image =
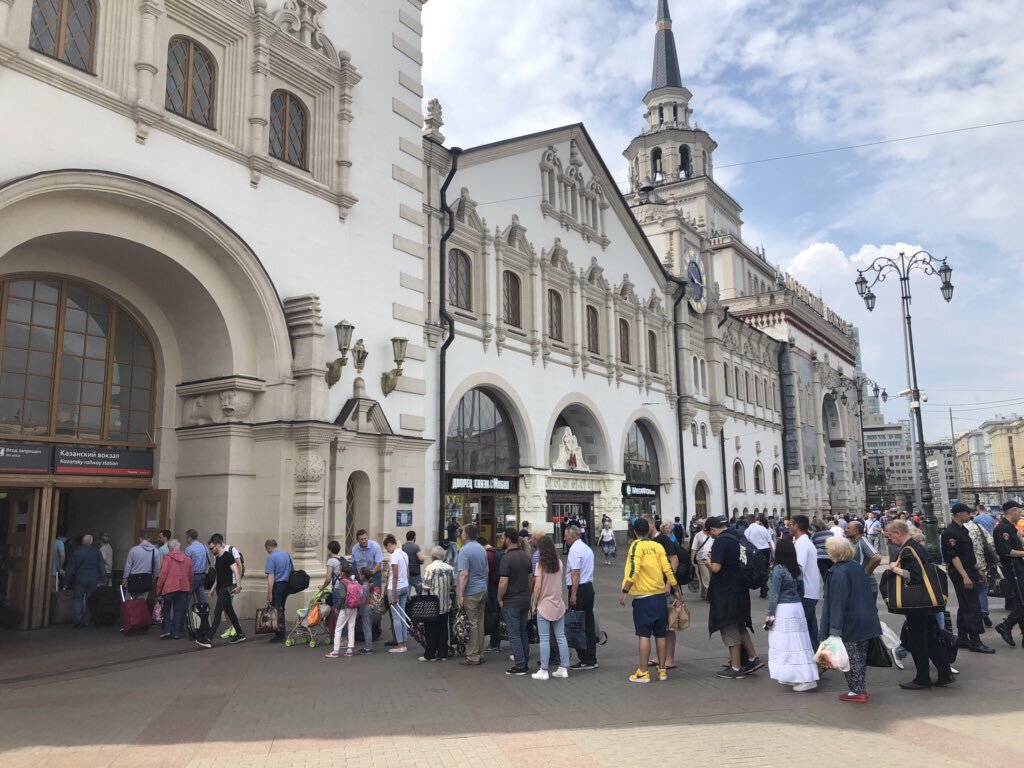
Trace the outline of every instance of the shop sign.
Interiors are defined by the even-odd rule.
[[[622,488],[622,494],[624,498],[653,498],[658,496],[658,486],[646,485],[631,483],[623,483]]]
[[[512,477],[459,476],[453,475],[447,475],[447,486],[449,492],[479,492],[518,493],[518,478]]]
[[[396,510],[396,527],[411,527],[413,523],[413,510]]]
[[[50,466],[50,445],[41,444],[0,441],[0,472],[7,473],[23,473],[48,474]]]
[[[53,465],[55,474],[133,477],[153,477],[153,451],[149,449],[99,448],[80,446],[56,446],[54,450]]]

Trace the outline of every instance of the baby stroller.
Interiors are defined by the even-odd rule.
[[[307,607],[297,610],[298,619],[286,637],[285,644],[288,648],[298,643],[307,644],[312,648],[316,648],[318,644],[331,641],[326,626],[326,617],[331,608],[326,604],[330,589],[320,589],[315,591]]]

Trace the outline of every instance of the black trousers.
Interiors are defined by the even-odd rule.
[[[428,659],[440,658],[445,660],[449,655],[449,614],[445,613],[439,616],[437,621],[424,623],[425,643],[424,657]]]
[[[594,614],[595,593],[593,583],[583,583],[578,586],[577,595],[576,610],[584,612],[586,625],[587,643],[586,649],[578,649],[577,654],[580,661],[585,664],[597,664],[596,641],[596,628]]]
[[[934,612],[925,611],[918,613],[908,614],[906,618],[907,628],[906,647],[910,652],[916,668],[915,682],[923,685],[931,682],[929,662],[935,665],[940,680],[949,680],[952,675],[947,650],[941,638]]]
[[[762,549],[758,551],[764,559],[765,563],[770,566],[771,562],[771,550],[770,549]],[[760,590],[760,598],[766,598],[768,594],[768,586],[767,580]]]
[[[958,637],[974,639],[984,633],[984,627],[978,595],[973,589],[967,589],[958,571],[951,567],[949,571],[949,579],[952,583],[957,596],[958,606],[956,622],[957,626]]]
[[[245,633],[242,629],[232,603],[231,592],[232,587],[218,587],[216,593],[216,601],[210,635],[211,639],[216,637],[221,621],[222,615],[226,614],[238,636],[244,636]]]
[[[1006,607],[1010,614],[1002,622],[1004,626],[1012,628],[1016,623],[1024,633],[1024,568],[1018,568],[1014,567],[1010,569],[1004,567],[1004,571],[1007,575],[1005,582],[1009,588],[1005,594],[1006,602]]]

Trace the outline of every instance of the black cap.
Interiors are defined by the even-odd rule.
[[[715,516],[716,517],[709,517],[705,524],[705,530],[709,531],[715,529],[729,526],[724,517]]]
[[[961,502],[957,502],[951,509],[951,514],[954,515],[962,513],[970,513],[973,511],[971,507]]]
[[[1024,509],[1024,505],[1020,501],[1014,500],[1007,500],[1002,506],[1002,511],[1005,512],[1009,511],[1014,508],[1019,508]]]

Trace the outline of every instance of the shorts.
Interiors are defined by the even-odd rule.
[[[723,643],[728,647],[739,646],[742,642],[742,638],[745,627],[738,624],[724,627],[721,628],[720,632]]]
[[[649,638],[653,635],[656,639],[666,637],[668,618],[668,607],[663,595],[658,594],[645,597],[638,597],[633,599],[632,604],[633,617],[636,636]]]

